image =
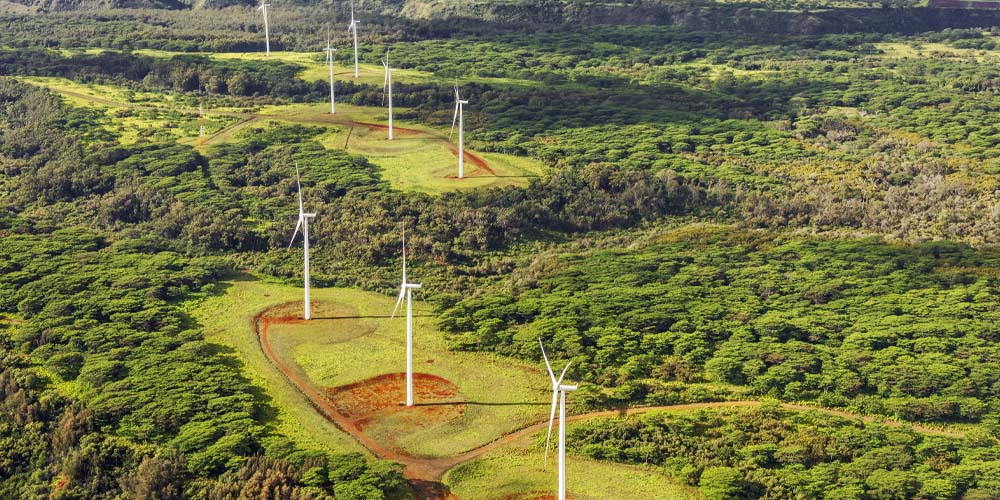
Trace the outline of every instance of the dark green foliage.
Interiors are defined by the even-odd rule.
[[[84,358],[82,354],[74,352],[56,354],[50,357],[47,362],[47,367],[55,373],[56,375],[65,380],[70,380],[75,379],[80,372]]]

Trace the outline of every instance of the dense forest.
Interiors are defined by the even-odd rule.
[[[524,2],[489,2],[458,24],[446,2],[429,11],[415,2],[359,3],[366,13],[361,58],[372,63],[390,46],[397,65],[434,78],[395,87],[401,118],[448,127],[454,80],[470,95],[466,143],[477,150],[533,157],[549,170],[525,186],[424,194],[394,189],[370,159],[321,145],[321,127],[288,124],[250,125],[225,143],[198,149],[157,131],[126,142],[108,122],[126,116],[74,104],[17,78],[45,76],[168,95],[185,107],[248,108],[325,100],[326,82],[299,79],[302,67],[289,62],[214,58],[210,52],[261,50],[257,13],[241,6],[215,11],[120,10],[0,16],[10,28],[0,49],[0,389],[0,496],[17,498],[270,498],[405,498],[411,493],[397,464],[298,449],[274,428],[272,402],[240,373],[239,360],[224,347],[206,342],[187,305],[222,291],[219,282],[242,273],[289,281],[302,270],[284,253],[295,212],[294,165],[303,172],[303,194],[316,213],[313,284],[393,292],[400,226],[406,227],[413,259],[452,348],[536,360],[539,337],[585,386],[571,402],[578,409],[758,398],[800,402],[969,432],[962,438],[932,436],[814,414],[792,416],[774,408],[591,423],[572,432],[573,453],[606,461],[652,464],[711,498],[997,499],[1000,386],[997,316],[1000,133],[991,118],[1000,108],[996,13],[909,8],[781,9],[761,4],[544,2],[527,12]],[[275,14],[274,49],[319,51],[325,19],[344,21],[344,11],[303,5]],[[355,105],[380,106],[381,88],[338,81],[338,99]],[[183,121],[185,110],[164,108],[172,121]]]

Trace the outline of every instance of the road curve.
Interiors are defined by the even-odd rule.
[[[450,469],[524,437],[547,428],[548,422],[544,421],[519,429],[481,446],[454,456],[437,458],[417,457],[384,447],[370,438],[347,418],[340,414],[330,401],[323,396],[320,390],[298,375],[281,359],[277,356],[271,346],[268,334],[269,321],[265,319],[266,310],[254,317],[253,325],[263,352],[268,359],[310,402],[313,407],[340,429],[353,437],[378,458],[400,462],[405,466],[405,475],[412,480],[437,482]],[[600,418],[622,417],[658,411],[686,411],[702,409],[748,407],[760,407],[763,403],[758,400],[693,403],[648,407],[638,407],[590,412],[567,417],[567,422],[575,422]],[[856,415],[845,411],[791,403],[778,403],[780,408],[796,411],[813,411],[871,423],[877,422],[892,427],[908,427],[920,433],[951,437],[964,437],[964,432],[930,427],[922,425],[888,420],[878,417]]]

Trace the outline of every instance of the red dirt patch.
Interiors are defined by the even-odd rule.
[[[56,485],[54,485],[52,493],[54,494],[56,492],[63,489],[68,484],[69,480],[69,476],[60,476],[60,478]]]
[[[407,412],[404,419],[407,428],[417,429],[450,421],[461,416],[466,409],[461,403],[461,395],[456,385],[445,379],[434,375],[422,373],[414,373],[414,407],[407,408],[401,404],[405,399],[405,373],[392,373],[378,376],[358,382],[326,390],[327,396],[340,414],[354,423],[359,429],[363,429],[377,419],[403,411]]]

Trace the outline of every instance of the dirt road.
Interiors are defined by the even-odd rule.
[[[548,422],[544,421],[517,430],[479,447],[451,457],[431,458],[413,456],[381,445],[367,436],[354,420],[340,413],[322,390],[300,376],[275,354],[270,342],[269,329],[270,325],[300,320],[290,317],[268,317],[266,310],[254,317],[253,324],[262,350],[269,360],[310,402],[312,406],[337,427],[353,437],[378,458],[395,461],[404,465],[404,472],[417,491],[420,499],[451,499],[455,498],[440,481],[446,472],[457,465],[477,458],[489,452],[547,428]],[[760,400],[696,403],[600,411],[569,416],[566,422],[575,422],[599,418],[621,417],[659,411],[685,411],[716,408],[757,407],[763,405]],[[815,411],[871,423],[876,422],[893,427],[907,426],[918,432],[935,435],[954,437],[963,437],[962,432],[857,415],[844,411],[790,403],[780,403],[781,408],[797,411]]]

